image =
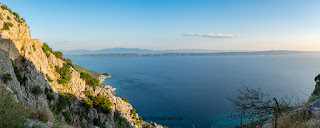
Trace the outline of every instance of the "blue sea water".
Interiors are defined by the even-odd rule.
[[[226,127],[235,126],[241,122],[228,117],[232,113],[233,107],[226,97],[235,97],[237,93],[236,89],[240,88],[244,85],[251,87],[261,87],[265,92],[269,93],[274,97],[292,97],[296,100],[306,101],[314,89],[314,77],[320,73],[320,55],[279,55],[277,56],[209,56],[203,57],[199,56],[195,57],[95,57],[65,56],[71,58],[75,64],[80,65],[90,70],[110,73],[112,77],[103,82],[116,88],[116,95],[127,98],[136,110],[138,114],[146,120],[153,121],[157,123],[171,127],[189,128],[195,126],[196,128],[219,127]]]

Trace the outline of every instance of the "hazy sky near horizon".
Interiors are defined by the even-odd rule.
[[[2,3],[6,5],[25,19],[30,27],[32,38],[39,38],[42,42],[46,42],[56,50],[79,49],[87,49],[94,50],[106,48],[120,47],[133,48],[142,48],[158,50],[163,49],[188,49],[237,50],[320,50],[320,0],[1,0]]]

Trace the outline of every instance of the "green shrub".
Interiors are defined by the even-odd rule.
[[[69,65],[74,68],[74,66],[71,59],[67,58],[66,60],[65,58],[65,62],[68,64],[66,65]]]
[[[36,47],[34,43],[32,46],[34,52],[35,50],[36,52]]]
[[[95,106],[101,108],[104,112],[109,113],[111,112],[111,108],[112,104],[109,99],[109,97],[106,98],[105,96],[101,96],[100,94],[96,96],[93,101],[94,105]]]
[[[12,64],[14,69],[15,74],[17,78],[20,83],[20,85],[25,85],[25,83],[27,79],[28,78],[24,77],[22,79],[22,77],[18,68],[18,67],[15,66],[12,60]]]
[[[94,118],[94,125],[96,126],[100,126],[101,124],[101,122],[99,118]]]
[[[144,124],[142,128],[154,128],[149,124]]]
[[[4,22],[3,27],[1,30],[9,30],[11,26],[12,28],[13,26],[14,25],[10,22]]]
[[[3,77],[4,82],[7,83],[7,82],[12,80],[12,78],[10,74],[4,74]]]
[[[47,95],[47,99],[50,101],[55,100],[54,95],[52,93],[48,93]]]
[[[52,53],[53,52],[52,49],[52,47],[51,49],[47,43],[44,43],[42,46],[42,48],[44,53],[51,52]]]
[[[71,79],[70,66],[68,65],[64,65],[62,68],[56,67],[56,70],[60,75],[61,76],[59,81],[58,82],[59,84],[63,84],[65,87],[66,85]]]
[[[137,110],[133,109],[132,108],[131,113],[134,117],[136,115],[136,111]]]
[[[67,123],[71,123],[71,119],[68,111],[66,111],[62,113],[65,118],[65,120]]]
[[[99,80],[95,78],[92,78],[88,73],[82,72],[80,74],[81,78],[85,80],[87,84],[93,87],[94,88],[97,86],[101,87],[102,89],[103,87],[103,85],[101,85]]]
[[[40,86],[36,86],[32,88],[32,93],[37,96],[42,94],[43,92]]]
[[[69,105],[69,100],[67,96],[63,95],[59,95],[57,107],[58,111],[60,112],[64,109]]]
[[[110,76],[112,76],[108,73],[103,73],[103,75]]]
[[[14,97],[10,94],[0,92],[0,127],[9,128],[24,127],[26,128],[27,126],[26,121],[25,119],[29,116],[30,112],[30,110],[28,107],[21,104],[15,101]]]
[[[25,46],[22,46],[21,48],[21,52],[24,52],[25,50]]]
[[[63,57],[63,53],[58,51],[57,52],[53,52],[54,55],[58,58],[62,60],[64,60]]]
[[[11,14],[12,12],[12,10],[5,5],[1,5],[1,8],[4,10],[8,10]]]
[[[46,76],[49,82],[53,82],[53,81],[49,76],[47,73]]]
[[[11,20],[12,19],[8,16],[7,15],[7,20]]]
[[[126,102],[129,102],[129,100],[123,97],[122,100]]]

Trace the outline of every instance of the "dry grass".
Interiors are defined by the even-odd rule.
[[[3,90],[1,90],[0,97],[0,127],[13,128],[18,128],[27,127],[25,118],[28,117],[28,116],[30,112],[27,106],[17,103],[12,95],[8,93],[2,93]]]
[[[41,108],[36,110],[32,112],[31,111],[30,117],[31,119],[35,119],[39,120],[43,122],[46,122],[50,120],[51,118],[47,111],[44,109]]]

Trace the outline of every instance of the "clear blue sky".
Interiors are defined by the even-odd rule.
[[[42,42],[46,42],[56,50],[73,49],[89,49],[93,50],[107,48],[117,47],[161,49],[199,48],[203,49],[226,50],[234,49],[243,50],[320,50],[320,0],[1,0],[1,2],[20,14],[27,22],[30,27],[31,33],[33,38],[39,38]]]

